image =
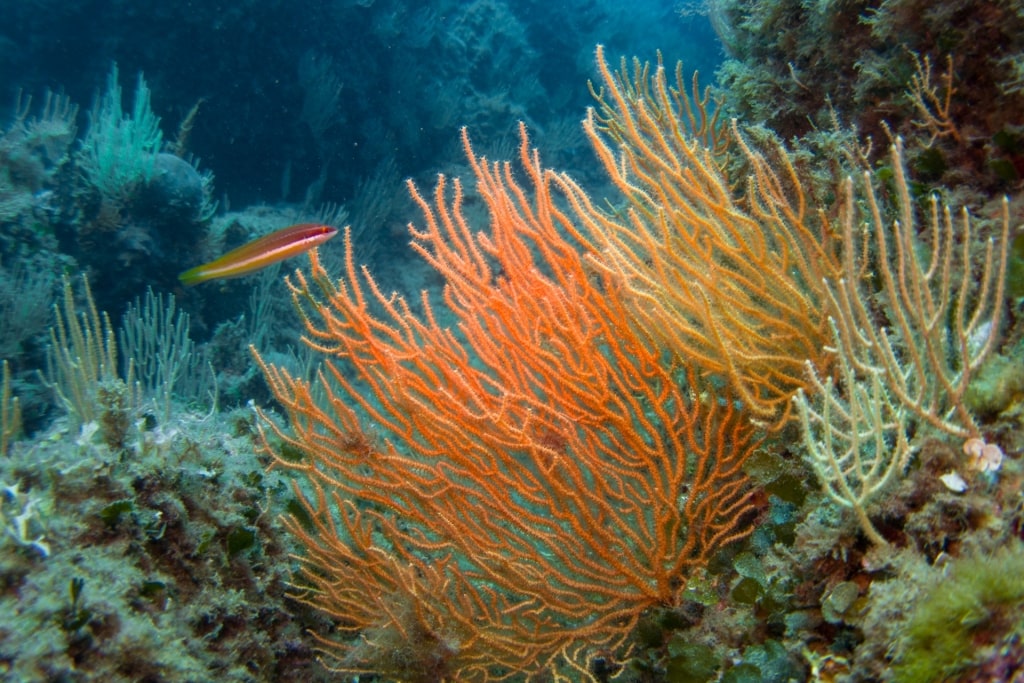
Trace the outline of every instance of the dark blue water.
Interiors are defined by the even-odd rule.
[[[604,42],[615,60],[622,55],[652,59],[659,48],[671,64],[680,59],[710,76],[722,53],[704,16],[682,16],[675,3],[514,0],[453,1],[422,3],[395,0],[194,2],[2,1],[0,9],[0,100],[6,108],[19,91],[63,90],[86,111],[116,61],[129,89],[136,73],[143,71],[153,93],[153,106],[169,138],[197,100],[202,103],[186,148],[215,173],[217,196],[226,195],[234,208],[259,201],[301,200],[313,181],[320,201],[350,202],[361,179],[371,176],[382,161],[393,160],[397,178],[432,174],[449,159],[459,126],[469,125],[476,140],[506,136],[521,118],[540,134],[568,119],[580,119],[591,100],[586,85],[593,72],[593,46]],[[326,72],[340,87],[340,95],[316,130],[312,130],[304,106],[311,80]],[[281,196],[284,169],[290,172],[286,198]]]

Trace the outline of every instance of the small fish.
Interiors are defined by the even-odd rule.
[[[274,232],[247,243],[208,263],[196,267],[184,272],[178,276],[183,285],[192,286],[212,279],[240,277],[254,272],[280,261],[302,253],[323,243],[335,236],[339,230],[330,226],[311,223],[290,226]]]

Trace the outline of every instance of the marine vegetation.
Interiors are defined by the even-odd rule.
[[[486,230],[473,228],[462,182],[440,176],[431,200],[411,181],[409,190],[424,218],[410,229],[414,250],[444,278],[443,309],[423,291],[417,302],[384,291],[366,267],[356,267],[356,248],[347,232],[342,277],[335,281],[313,251],[310,268],[287,276],[309,347],[324,358],[311,381],[255,354],[288,418],[287,427],[261,412],[265,450],[296,477],[293,489],[303,508],[288,524],[305,548],[295,598],[338,618],[339,633],[318,635],[327,666],[352,674],[378,674],[405,681],[485,681],[526,676],[600,680],[616,675],[641,680],[663,666],[679,680],[780,680],[852,669],[854,630],[869,607],[860,599],[899,557],[927,539],[927,530],[890,523],[889,518],[981,486],[1003,460],[964,405],[968,383],[999,343],[1010,226],[1008,202],[990,222],[912,197],[900,140],[894,138],[884,185],[865,161],[858,178],[837,179],[834,204],[815,210],[789,150],[770,138],[753,142],[737,121],[721,122],[698,87],[638,61],[612,72],[598,48],[601,89],[583,127],[620,194],[608,209],[597,206],[570,176],[544,168],[522,125],[518,167],[476,154],[464,129],[463,146],[486,210]],[[845,624],[846,634],[830,633],[831,653],[806,643],[799,659],[776,638],[810,638],[831,623]],[[672,633],[687,635],[705,667],[682,666]],[[964,441],[968,457],[936,459],[933,445],[948,437]],[[1019,530],[1019,509],[1003,519],[986,548],[996,547]],[[945,466],[965,482],[959,492],[928,471]],[[1009,502],[1020,467],[1015,463],[998,495]],[[759,619],[769,625],[753,642],[739,640]],[[822,495],[791,479],[811,470]],[[672,665],[651,661],[651,649],[665,648]],[[792,505],[804,501],[804,521],[794,529]],[[801,429],[803,449],[781,437]],[[836,559],[852,553],[867,569]]]
[[[1022,168],[1019,6],[1007,1],[950,3],[721,0],[707,6],[731,58],[713,88],[661,58],[612,60],[613,47],[597,47],[587,111],[564,118],[566,34],[599,35],[602,20],[632,13],[621,3],[558,3],[541,29],[524,19],[545,3],[449,0],[450,13],[391,0],[346,0],[312,5],[301,26],[340,17],[388,47],[386,65],[334,36],[277,34],[258,45],[275,73],[272,87],[251,52],[221,51],[237,92],[209,74],[190,74],[212,92],[163,100],[193,90],[148,67],[127,93],[108,52],[93,61],[106,80],[87,115],[63,95],[19,96],[0,144],[0,679],[63,681],[289,681],[742,683],[1017,680],[1024,676],[1024,365]],[[186,150],[195,123],[237,179],[262,178],[233,197],[256,194],[261,204],[234,211]],[[292,3],[246,0],[218,28],[294,12]],[[464,164],[450,167],[439,130],[454,131]],[[333,182],[362,196],[316,207]],[[181,120],[175,141],[156,113]],[[265,104],[233,96],[266,89]],[[284,203],[268,205],[267,175]]]

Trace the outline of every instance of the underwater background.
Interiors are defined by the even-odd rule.
[[[0,681],[1024,681],[1024,2],[968,0],[459,1],[0,2]],[[237,271],[198,284],[184,273],[227,255]],[[288,226],[332,226],[312,252]]]

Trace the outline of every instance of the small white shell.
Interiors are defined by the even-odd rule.
[[[956,493],[962,493],[967,490],[968,486],[967,482],[955,471],[950,471],[939,478],[948,489]]]

